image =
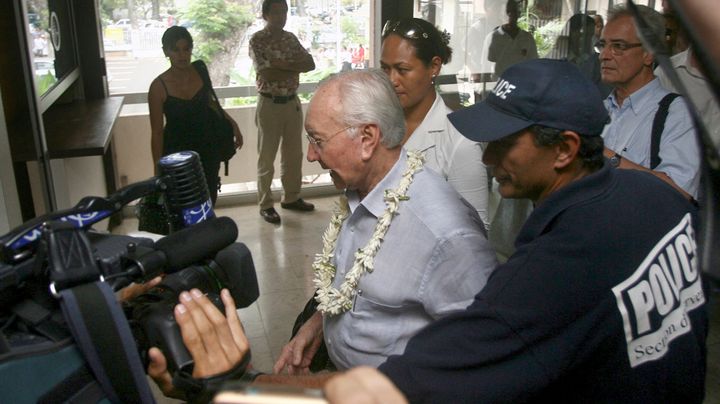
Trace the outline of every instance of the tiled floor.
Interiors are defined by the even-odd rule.
[[[321,248],[321,236],[328,221],[337,195],[308,199],[317,206],[315,212],[305,213],[283,210],[277,207],[282,219],[282,225],[271,225],[261,219],[256,205],[247,205],[220,207],[215,212],[220,216],[228,216],[236,221],[239,231],[238,241],[245,243],[253,254],[260,290],[260,297],[255,303],[239,311],[252,348],[253,365],[261,371],[269,372],[282,347],[288,340],[294,320],[313,292],[310,268],[314,254]],[[706,403],[720,403],[720,302],[720,294],[716,291],[711,298],[711,331],[708,340],[708,367]],[[113,231],[120,233],[136,231],[137,220],[127,219]]]

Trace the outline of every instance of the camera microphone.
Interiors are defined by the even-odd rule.
[[[166,260],[165,273],[170,273],[178,271],[205,258],[209,258],[215,255],[218,251],[235,242],[238,235],[238,230],[234,221],[227,217],[217,217],[205,221],[167,236],[159,240],[155,244],[156,249],[166,254]]]
[[[206,258],[212,258],[217,252],[234,243],[238,235],[238,229],[233,220],[227,217],[216,217],[204,221],[192,226],[171,234],[157,241],[149,251],[135,258],[126,257],[133,261],[131,267],[137,276],[145,280],[151,279],[161,273],[168,274],[179,271]]]
[[[158,163],[158,171],[167,186],[165,193],[166,199],[166,204],[170,218],[170,230],[174,232],[197,224],[215,216],[213,208],[199,155],[193,151],[182,151],[162,157]]]

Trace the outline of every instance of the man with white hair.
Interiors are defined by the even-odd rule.
[[[423,167],[419,154],[409,153],[401,147],[405,131],[402,109],[388,78],[380,69],[363,72],[337,75],[321,85],[309,105],[306,121],[309,145],[306,158],[330,170],[333,180],[346,190],[347,204],[336,211],[323,238],[324,246],[314,264],[319,310],[285,347],[275,367],[275,372],[287,368],[292,372],[305,370],[323,336],[333,363],[341,370],[362,364],[376,366],[385,361],[388,355],[402,352],[408,339],[424,326],[453,311],[464,309],[485,283],[496,262],[485,236],[483,225],[473,208],[436,173]]]

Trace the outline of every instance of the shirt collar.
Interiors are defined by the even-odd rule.
[[[647,95],[659,90],[661,86],[658,78],[654,78],[653,80],[631,94],[623,101],[623,105],[619,106],[616,98],[615,91],[611,92],[607,99],[610,107],[614,109],[631,109],[635,115],[639,114],[647,103],[651,102],[651,97]]]
[[[690,65],[690,50],[689,48],[684,51],[674,55],[670,58],[673,63],[672,64],[676,67],[689,67]]]
[[[698,69],[694,67],[690,64],[691,52],[691,48],[686,49],[686,50],[671,57],[672,65],[677,69],[684,69],[691,75],[696,78],[706,81],[705,77]]]
[[[406,150],[402,148],[399,158],[390,170],[380,182],[360,201],[357,191],[351,190],[346,191],[347,196],[350,209],[352,213],[361,205],[376,218],[381,216],[386,208],[386,204],[384,200],[384,194],[386,189],[396,189],[401,179],[407,164]]]
[[[404,146],[410,150],[417,150],[423,152],[436,144],[434,137],[429,135],[434,132],[442,132],[446,130],[446,117],[447,113],[445,105],[440,94],[436,92],[436,97],[433,104],[421,123],[413,132]]]

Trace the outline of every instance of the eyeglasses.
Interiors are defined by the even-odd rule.
[[[383,38],[392,33],[396,33],[403,37],[416,40],[423,39],[429,39],[429,34],[424,31],[414,20],[410,19],[406,20],[388,20],[384,25],[381,36]]]
[[[609,46],[612,54],[616,56],[622,55],[626,51],[629,49],[638,47],[642,46],[642,43],[613,42],[607,43],[603,39],[594,44],[594,48],[597,53],[601,53],[607,45]]]
[[[314,147],[317,152],[322,148],[323,144],[329,142],[333,138],[339,134],[354,126],[347,126],[331,135],[325,139],[318,139],[313,137],[306,133],[306,138],[310,145]]]

